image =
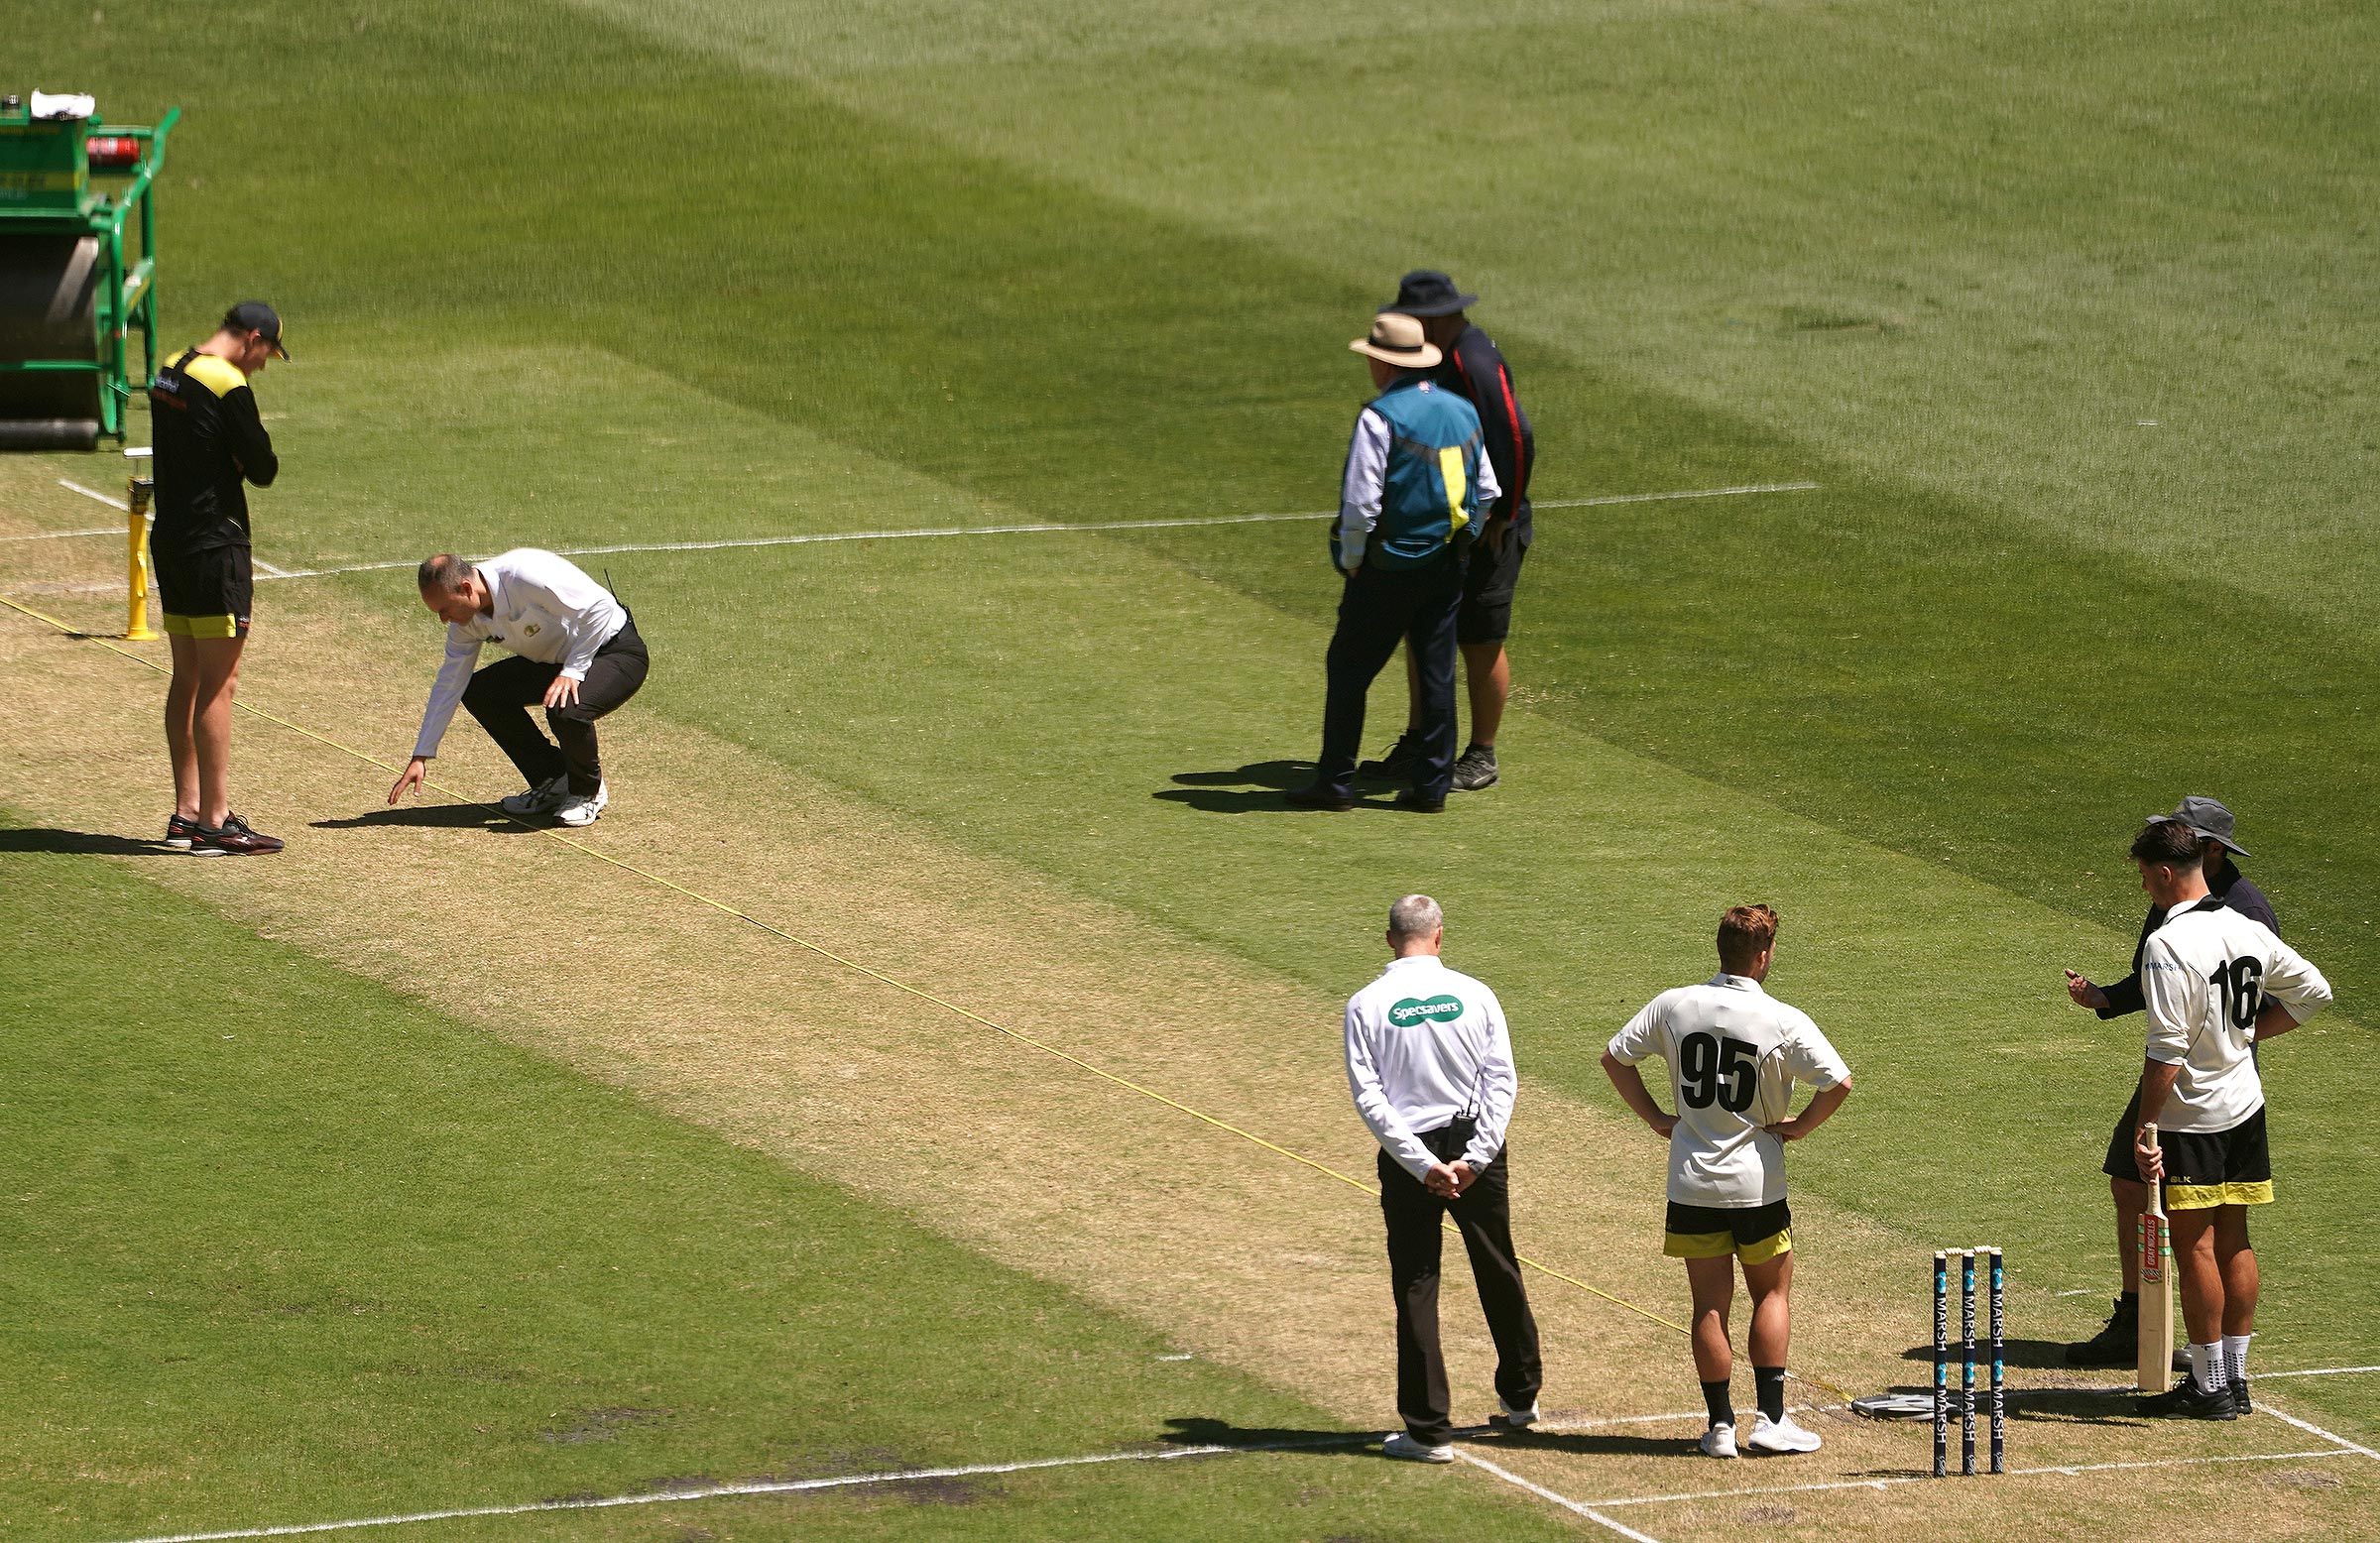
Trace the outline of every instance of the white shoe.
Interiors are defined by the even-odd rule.
[[[500,806],[506,813],[518,816],[536,816],[553,811],[569,799],[568,778],[566,772],[558,773],[546,781],[501,799]]]
[[[1517,1409],[1505,1403],[1499,1395],[1497,1402],[1498,1407],[1497,1422],[1514,1429],[1526,1428],[1538,1422],[1542,1417],[1538,1402],[1534,1400],[1527,1407]]]
[[[1403,1430],[1388,1435],[1382,1442],[1382,1455],[1395,1460],[1440,1464],[1447,1464],[1455,1461],[1451,1443],[1434,1446],[1423,1442]]]
[[[595,793],[583,798],[572,796],[553,811],[553,817],[561,824],[574,827],[590,826],[599,818],[608,804],[608,784],[600,783]]]
[[[1715,1425],[1706,1430],[1698,1443],[1700,1451],[1708,1457],[1723,1459],[1734,1459],[1739,1457],[1733,1425]]]
[[[1821,1437],[1793,1422],[1790,1415],[1773,1423],[1762,1413],[1756,1416],[1754,1427],[1745,1442],[1754,1451],[1771,1454],[1800,1454],[1818,1451],[1822,1445]]]

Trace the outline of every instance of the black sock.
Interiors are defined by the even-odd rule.
[[[1705,1380],[1701,1384],[1706,1400],[1711,1427],[1734,1424],[1734,1416],[1729,1395],[1729,1381],[1726,1379],[1713,1381]]]
[[[1754,1366],[1757,1403],[1760,1411],[1773,1423],[1781,1422],[1785,1415],[1784,1391],[1785,1368],[1781,1366],[1771,1367]]]

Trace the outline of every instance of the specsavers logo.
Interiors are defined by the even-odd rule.
[[[1444,1023],[1460,1018],[1467,1009],[1461,1000],[1451,995],[1441,995],[1428,999],[1404,999],[1392,1006],[1388,1012],[1389,1021],[1396,1026],[1409,1026],[1419,1023]]]

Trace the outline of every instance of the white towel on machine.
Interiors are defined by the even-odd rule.
[[[72,93],[53,94],[35,90],[31,95],[31,117],[37,120],[61,119],[88,119],[96,116],[94,97],[88,94]]]

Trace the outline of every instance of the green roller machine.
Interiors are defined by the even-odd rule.
[[[122,440],[130,399],[148,390],[157,367],[153,186],[178,108],[153,127],[106,125],[92,115],[89,99],[36,94],[30,100],[0,95],[0,449],[93,449],[101,437]],[[129,336],[140,333],[140,370],[132,373]]]

